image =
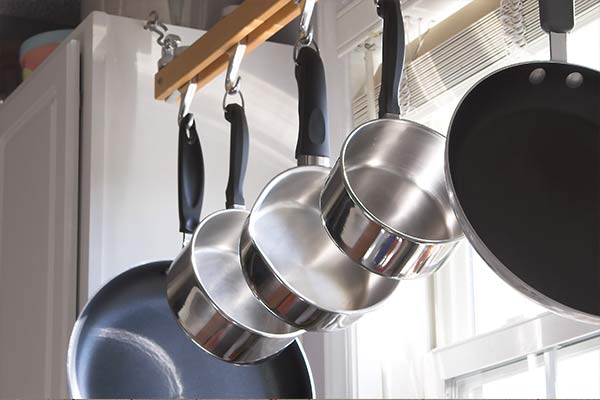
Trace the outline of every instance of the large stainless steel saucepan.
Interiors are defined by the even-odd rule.
[[[250,286],[265,305],[282,319],[302,329],[319,330],[332,330],[346,327],[387,298],[397,286],[398,282],[383,278],[369,272],[349,259],[330,239],[321,220],[319,201],[320,192],[329,172],[328,168],[312,165],[305,165],[283,172],[265,187],[255,203],[242,236],[242,264]],[[318,51],[310,47],[303,47],[298,53],[296,71],[299,93],[299,109],[300,127],[296,156],[301,166],[307,160],[328,160],[328,140],[325,73]]]
[[[243,107],[237,104],[229,104],[224,114],[231,125],[231,143],[229,180],[226,192],[227,209],[208,215],[197,227],[191,241],[173,263],[167,274],[167,292],[169,303],[179,323],[194,342],[209,353],[223,360],[239,364],[249,364],[259,362],[280,352],[303,332],[276,317],[256,298],[248,286],[241,268],[239,250],[240,236],[249,213],[244,210],[243,183],[247,163],[248,141],[248,131]]]
[[[321,198],[321,206],[324,222],[331,237],[350,258],[372,272],[389,278],[413,278],[430,274],[441,267],[463,235],[450,206],[444,179],[444,137],[438,133],[415,122],[399,119],[398,90],[404,60],[404,29],[399,0],[378,0],[378,13],[384,19],[382,80],[379,101],[379,119],[368,122],[352,132],[344,143],[341,154],[326,183]]]
[[[461,225],[470,243],[494,271],[511,286],[538,303],[564,316],[587,322],[600,323],[600,71],[567,63],[566,35],[574,26],[573,0],[539,0],[541,26],[550,36],[551,61],[521,63],[495,72],[479,82],[465,95],[455,113],[449,130],[446,154],[446,170],[451,201]],[[592,37],[590,45],[598,45],[598,39]]]

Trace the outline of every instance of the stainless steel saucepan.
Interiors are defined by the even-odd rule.
[[[298,53],[296,70],[299,92],[299,109],[300,127],[296,156],[300,166],[283,172],[268,184],[258,198],[247,221],[241,240],[242,264],[250,286],[267,307],[284,320],[302,329],[319,330],[332,330],[346,327],[387,298],[397,286],[398,282],[381,277],[371,273],[349,259],[330,239],[321,220],[319,198],[322,187],[329,173],[329,168],[306,164],[312,160],[328,161],[328,140],[325,73],[318,51],[310,47],[302,47]]]
[[[321,195],[321,208],[324,222],[331,237],[350,258],[372,272],[389,278],[414,278],[430,274],[441,267],[463,235],[449,202],[444,179],[444,139],[442,135],[416,122],[399,119],[398,90],[404,59],[404,29],[399,0],[378,0],[378,14],[384,19],[382,80],[379,101],[379,119],[365,123],[352,132],[344,143],[340,157],[332,170]]]
[[[167,274],[167,298],[178,322],[193,341],[210,354],[226,361],[238,364],[253,364],[277,354],[294,341],[303,331],[286,323],[271,313],[254,295],[247,284],[240,263],[239,246],[240,236],[249,213],[244,210],[243,183],[247,163],[248,141],[247,125],[243,107],[237,104],[231,104],[226,107],[225,117],[231,122],[231,143],[229,180],[226,192],[227,209],[212,214],[201,221],[195,231],[191,241],[173,263]]]

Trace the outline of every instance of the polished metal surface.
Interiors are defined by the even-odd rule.
[[[300,155],[297,160],[298,166],[316,166],[329,167],[331,166],[329,157],[310,155]]]
[[[562,33],[550,32],[549,37],[550,57],[552,61],[559,62],[567,62],[567,33]]]
[[[392,278],[414,278],[433,273],[442,266],[463,235],[452,211],[446,191],[443,170],[444,138],[438,133],[411,121],[385,118],[368,122],[351,133],[344,145],[341,156],[332,170],[321,195],[321,207],[324,223],[333,241],[353,260],[376,274]]]
[[[269,183],[258,198],[247,222],[241,241],[242,266],[252,289],[265,305],[281,318],[302,329],[319,330],[333,330],[347,327],[367,312],[383,302],[397,287],[398,281],[387,279],[371,273],[350,260],[331,240],[322,222],[319,200],[321,190],[330,170],[316,165],[294,168],[284,172]]]
[[[297,338],[303,331],[288,324],[275,316],[254,296],[245,279],[240,263],[239,246],[240,236],[249,213],[244,210],[230,209],[214,213],[203,220],[197,228],[190,243],[174,262],[167,274],[167,294],[170,305],[179,323],[194,342],[209,353],[226,361],[239,364],[250,364],[259,362],[278,353]]]
[[[279,354],[257,365],[239,366],[221,361],[202,350],[187,337],[175,320],[166,299],[166,270],[172,262],[162,261],[135,267],[111,280],[85,306],[72,331],[67,358],[68,385],[72,398],[312,398],[314,394],[311,371],[300,343],[295,341]]]
[[[593,215],[598,215],[600,189],[599,170],[600,94],[600,71],[576,65],[556,62],[528,62],[505,67],[483,78],[467,92],[456,109],[449,129],[445,152],[445,171],[450,202],[468,241],[491,269],[509,285],[536,303],[564,317],[591,324],[600,324],[600,263],[598,241],[600,225]],[[581,75],[583,84],[574,89],[566,79],[576,73]],[[542,75],[537,71],[544,71],[542,79],[532,80],[531,75]]]

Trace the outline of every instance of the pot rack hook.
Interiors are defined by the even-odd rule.
[[[297,57],[300,48],[313,45],[316,51],[319,52],[318,46],[313,39],[313,29],[311,21],[314,11],[316,0],[304,0],[301,14],[300,27],[297,41],[296,41],[293,52],[293,58],[296,63]],[[300,4],[303,0],[294,0],[296,4]]]
[[[311,23],[312,16],[314,11],[316,0],[305,0],[302,9],[301,15],[299,37],[298,42],[304,46],[308,46],[312,42],[313,36],[313,31]],[[300,4],[303,0],[295,0],[295,4]]]
[[[223,100],[223,109],[226,108],[227,95],[232,95],[239,94],[243,108],[245,107],[244,100],[240,87],[241,78],[239,74],[240,68],[247,46],[247,38],[245,38],[227,52],[230,57],[226,74],[225,87],[225,94]]]
[[[180,125],[185,116],[189,114],[193,100],[197,90],[197,84],[195,80],[190,81],[181,98],[178,115],[178,125]],[[193,118],[190,118],[188,122],[188,128],[190,128],[193,123]]]

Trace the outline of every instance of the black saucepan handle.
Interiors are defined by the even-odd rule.
[[[540,23],[543,30],[548,33],[566,33],[572,30],[574,26],[574,4],[573,0],[539,0],[539,7]]]
[[[328,125],[327,96],[326,82],[324,66],[318,51],[310,47],[303,47],[298,51],[295,70],[295,74],[298,86],[298,96],[299,130],[296,151],[296,159],[305,156],[329,157],[329,142]]]
[[[188,114],[180,121],[178,155],[178,192],[180,227],[180,232],[192,234],[199,223],[203,201],[205,180],[204,169],[204,162],[202,150],[194,119],[192,114]]]
[[[225,110],[225,119],[231,123],[230,151],[229,168],[229,177],[226,192],[226,208],[230,209],[236,206],[245,206],[245,201],[243,191],[244,182],[247,166],[249,142],[249,136],[247,123],[244,108],[238,104],[233,103],[228,105]]]
[[[400,110],[398,98],[399,92],[399,87],[402,75],[405,53],[405,36],[403,19],[401,9],[400,0],[379,0],[377,10],[378,14],[383,20],[383,55],[382,68],[381,87],[379,99],[379,117],[384,118],[387,114],[400,115]]]

